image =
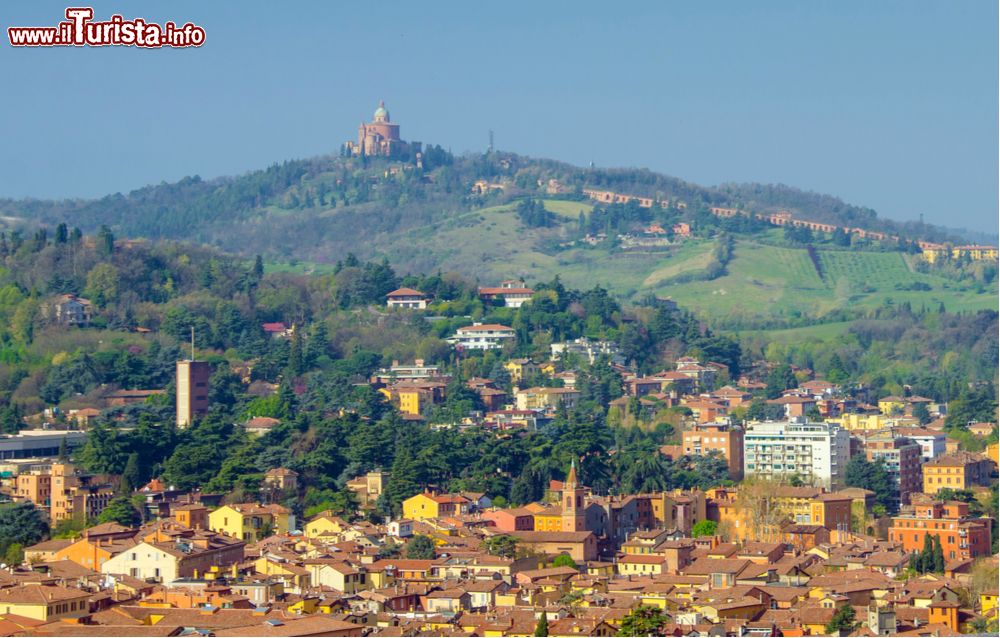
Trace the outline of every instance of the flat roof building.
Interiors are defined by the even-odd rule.
[[[60,446],[64,440],[68,451],[85,444],[87,433],[83,431],[73,430],[22,430],[16,435],[0,435],[0,459],[24,459],[40,457],[54,457],[58,455]]]
[[[849,457],[849,433],[838,425],[827,423],[809,423],[803,416],[789,421],[749,423],[744,435],[744,473],[746,477],[755,476],[768,479],[787,480],[797,475],[804,483],[835,490],[843,485],[844,474]]]

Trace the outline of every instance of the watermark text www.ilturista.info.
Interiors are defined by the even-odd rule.
[[[205,29],[189,22],[181,26],[169,21],[162,25],[138,18],[127,20],[116,14],[106,21],[93,21],[94,11],[89,7],[72,7],[65,10],[66,20],[53,27],[7,27],[10,45],[18,47],[85,46],[134,46],[146,48],[174,48],[197,47],[205,43]]]

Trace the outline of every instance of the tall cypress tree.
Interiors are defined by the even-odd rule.
[[[543,611],[538,621],[534,632],[534,636],[539,637],[548,637],[548,629],[547,614]]]
[[[141,478],[139,464],[139,454],[133,451],[129,456],[122,474],[122,479],[120,487],[121,493],[127,495],[141,486]]]
[[[925,532],[923,548],[918,561],[920,566],[919,571],[923,573],[933,570],[934,562],[934,556],[933,541],[930,535]]]
[[[294,331],[291,338],[287,367],[289,376],[300,376],[304,371],[304,360],[303,343],[301,329],[293,327]]]
[[[945,559],[939,535],[935,535],[933,539],[932,568],[935,573],[943,573],[945,566]]]

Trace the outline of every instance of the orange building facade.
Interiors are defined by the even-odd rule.
[[[742,428],[728,423],[706,423],[696,425],[683,433],[683,450],[685,455],[692,456],[704,456],[713,451],[719,452],[727,461],[730,478],[737,481],[743,478],[744,465],[743,452],[744,440]]]
[[[967,559],[990,555],[990,523],[988,519],[977,519],[969,517],[969,504],[956,501],[938,502],[924,498],[912,506],[912,511],[893,518],[889,531],[889,541],[900,543],[905,552],[919,552],[924,548],[924,536],[938,537],[946,560]]]

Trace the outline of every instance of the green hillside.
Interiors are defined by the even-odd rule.
[[[707,317],[732,319],[770,317],[822,316],[841,309],[868,309],[890,302],[932,307],[943,303],[950,312],[997,308],[997,283],[981,286],[914,271],[909,257],[897,252],[821,249],[817,251],[824,275],[821,279],[806,249],[769,245],[753,239],[738,239],[725,275],[710,281],[698,280],[674,283],[678,277],[702,272],[711,259],[714,241],[692,238],[661,252],[626,252],[602,245],[559,248],[576,230],[579,212],[589,213],[593,207],[585,202],[545,199],[545,207],[557,214],[557,224],[553,228],[526,229],[516,215],[514,204],[492,206],[447,217],[404,233],[381,233],[367,238],[371,248],[407,270],[454,272],[479,279],[484,284],[510,278],[522,278],[529,282],[547,280],[558,274],[567,285],[586,289],[600,284],[622,299],[637,301],[650,294],[669,298]],[[327,271],[329,264],[298,264],[293,270]],[[762,233],[761,241],[780,241],[779,231]],[[291,269],[288,263],[278,263],[274,270]],[[914,283],[930,288],[912,290]]]
[[[914,272],[902,253],[818,250],[825,277],[820,278],[805,249],[783,248],[743,240],[738,241],[726,275],[715,280],[662,286],[655,289],[658,295],[669,296],[682,305],[692,307],[712,316],[795,315],[821,316],[835,310],[879,306],[890,300],[894,303],[908,302],[915,307],[945,305],[949,311],[996,309],[998,290],[995,282],[982,288],[970,283],[961,283],[939,276]],[[914,283],[925,284],[931,290],[908,290]]]
[[[778,247],[749,240],[738,240],[726,275],[715,280],[671,283],[678,276],[702,271],[708,263],[715,242],[693,238],[666,252],[625,252],[600,246],[553,250],[552,245],[564,239],[574,228],[580,211],[590,212],[590,204],[545,199],[545,206],[562,217],[559,227],[544,230],[523,228],[516,216],[513,205],[496,206],[473,211],[423,228],[405,241],[397,241],[384,249],[406,262],[434,264],[442,270],[473,274],[485,282],[521,276],[528,282],[548,279],[557,273],[568,285],[584,288],[601,285],[623,298],[637,300],[651,293],[673,299],[680,304],[709,316],[822,316],[834,310],[877,307],[889,301],[929,307],[943,303],[951,312],[997,308],[997,283],[982,288],[913,270],[909,257],[897,252],[868,252],[856,250],[818,250],[824,276],[821,280],[805,248]],[[924,284],[930,290],[909,290],[915,284]]]
[[[832,237],[789,239],[782,230],[747,218],[720,220],[709,212],[710,206],[751,206],[760,211],[782,206],[805,218],[913,233],[912,237],[943,237],[941,229],[900,225],[876,218],[873,211],[832,198],[781,188],[704,187],[638,169],[591,170],[509,154],[456,157],[437,147],[429,150],[422,168],[397,162],[324,157],[291,161],[236,177],[204,181],[197,176],[95,200],[0,200],[0,229],[19,243],[42,227],[50,229],[64,222],[93,233],[105,225],[120,238],[176,239],[210,246],[248,257],[261,254],[272,270],[325,272],[352,253],[361,259],[388,260],[398,273],[453,272],[485,284],[520,276],[530,283],[560,276],[567,285],[583,289],[601,285],[623,300],[640,300],[652,294],[671,298],[708,318],[821,317],[833,311],[908,301],[915,306],[944,304],[950,311],[996,308],[996,272],[945,276],[917,273],[899,246],[858,245],[837,249]],[[641,209],[635,204],[594,206],[581,195],[585,187],[665,197],[686,203],[683,208]],[[668,228],[681,220],[691,226],[695,237],[674,241],[642,235],[652,221]],[[542,219],[521,214],[517,207],[527,199],[541,199],[552,216]],[[726,234],[737,240],[725,271],[716,256],[718,238]],[[804,247],[807,241],[815,244],[820,273]],[[475,186],[481,179],[492,185],[484,195]],[[629,236],[630,247],[619,242],[619,236]]]

